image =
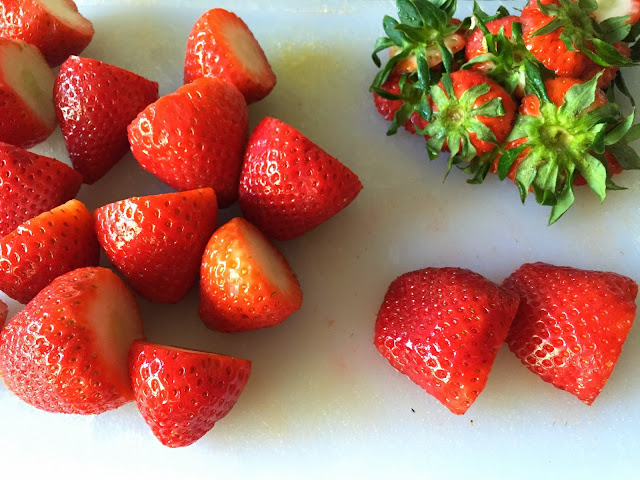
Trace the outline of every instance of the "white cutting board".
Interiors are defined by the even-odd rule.
[[[93,418],[47,414],[20,402],[0,384],[0,467],[8,478],[94,477],[143,478],[388,478],[408,474],[426,479],[479,478],[599,478],[633,478],[640,441],[640,326],[632,330],[612,377],[591,408],[531,374],[506,348],[501,349],[485,390],[465,416],[455,416],[402,375],[394,371],[372,346],[374,319],[388,284],[400,273],[427,266],[457,266],[470,268],[499,282],[525,261],[541,261],[620,272],[640,281],[640,214],[640,172],[625,173],[617,182],[630,188],[624,192],[611,192],[603,206],[585,187],[577,192],[577,204],[555,226],[547,227],[548,208],[536,205],[532,198],[522,207],[515,186],[489,177],[483,186],[470,186],[455,168],[444,184],[445,161],[427,162],[422,140],[404,132],[386,138],[386,124],[374,110],[368,88],[376,70],[369,56],[385,14],[395,15],[394,1],[215,2],[195,0],[177,3],[157,1],[80,2],[80,10],[94,22],[97,36],[83,54],[127,68],[159,82],[161,95],[180,87],[186,38],[195,19],[209,7],[225,6],[241,15],[261,42],[278,77],[278,86],[267,99],[250,107],[252,127],[265,115],[276,116],[296,127],[359,174],[365,188],[355,202],[335,218],[301,238],[279,245],[299,277],[304,293],[303,308],[275,329],[231,335],[206,330],[197,317],[197,291],[177,306],[158,306],[140,300],[149,340],[252,359],[254,373],[236,406],[211,432],[191,447],[175,450],[163,447],[152,435],[133,404]],[[79,198],[92,208],[126,197],[170,191],[127,156],[102,181],[81,190]],[[59,131],[36,151],[68,160]],[[639,99],[639,72],[627,77]],[[224,220],[239,213],[233,208],[222,214]]]

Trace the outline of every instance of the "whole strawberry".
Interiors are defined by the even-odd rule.
[[[165,445],[172,448],[188,446],[206,434],[216,422],[226,416],[233,407],[244,389],[251,373],[251,362],[243,359],[161,345],[143,341],[135,341],[132,346],[129,355],[129,371],[138,409],[156,437]]]
[[[99,260],[99,246],[93,226],[93,217],[84,205],[76,200],[71,200],[66,203],[25,222],[0,240],[0,290],[22,303],[27,303],[43,288],[60,275],[77,268],[97,265]]]
[[[594,401],[606,383],[620,355],[623,344],[632,325],[636,310],[635,300],[638,290],[637,284],[629,278],[614,273],[583,270],[540,263],[523,265],[503,282],[503,286],[517,293],[522,299],[517,314],[507,338],[508,347],[531,371],[552,384],[577,396],[580,400],[589,405]]]
[[[427,123],[422,117],[419,112],[419,107],[423,92],[407,83],[410,82],[409,77],[403,76],[391,75],[380,87],[375,89],[373,94],[374,100],[374,104],[378,112],[386,120],[392,122],[387,133],[388,135],[396,133],[399,126],[403,126],[408,131],[413,134],[416,134],[416,129],[420,131],[426,127]]]
[[[220,8],[215,8],[204,13],[195,23],[188,37],[184,70],[184,84],[189,83],[204,76],[219,78],[236,86],[243,95],[248,104],[258,101],[267,96],[276,85],[276,78],[261,47],[243,20],[233,13]]]
[[[130,198],[98,208],[94,213],[96,230],[99,242],[112,263],[124,276],[136,292],[147,300],[164,303],[176,303],[184,297],[198,278],[202,256],[206,245],[215,230],[217,222],[217,205],[214,190],[208,188],[199,190]]]
[[[61,65],[54,87],[54,101],[57,115],[72,164],[84,176],[84,183],[92,184],[104,176],[129,150],[127,127],[144,108],[158,98],[158,84],[126,70],[95,60],[75,56],[71,56]]]
[[[56,117],[53,102],[53,85],[56,77],[37,48],[20,40],[13,40],[5,38],[0,38],[0,103],[2,107],[2,115],[0,115],[0,141],[25,148],[29,148],[47,139],[55,129],[56,123]],[[25,83],[25,78],[29,78],[29,82]]]
[[[8,308],[6,304],[1,300],[0,301],[0,330],[1,332],[3,326],[4,326],[8,313]]]
[[[89,267],[75,270],[58,277],[7,323],[0,336],[0,374],[7,388],[21,399],[35,407],[49,412],[83,414],[97,414],[120,406],[134,399],[127,368],[128,349],[134,340],[143,338],[142,323],[134,297],[119,278],[110,269]]]
[[[358,177],[338,160],[327,153],[294,128],[275,118],[266,117],[255,128],[250,138],[242,168],[239,190],[239,203],[244,216],[269,237],[279,240],[289,240],[304,234],[335,215],[355,199],[362,187]]]
[[[257,228],[241,217],[236,217],[218,229],[210,239],[202,259],[200,283],[200,296],[199,315],[206,326],[217,331],[234,332],[269,327],[279,324],[300,308],[302,301],[300,286],[288,263],[282,255]]]
[[[483,390],[495,358],[506,336],[517,309],[519,300],[516,295],[494,284],[475,272],[458,268],[426,268],[401,275],[391,283],[378,314],[375,326],[374,345],[395,369],[403,373],[437,399],[454,414],[464,414]]]
[[[0,37],[22,40],[38,48],[52,67],[60,64],[70,55],[80,53],[92,40],[94,33],[92,23],[78,12],[77,6],[73,0],[9,0],[0,2]]]
[[[143,168],[153,174],[166,184],[177,190],[188,190],[210,187],[214,189],[220,207],[227,207],[236,201],[239,177],[248,134],[248,109],[243,96],[234,86],[218,78],[200,78],[192,83],[185,85],[172,94],[167,95],[145,108],[128,127],[129,140],[133,154]]]
[[[82,183],[82,176],[67,165],[52,158],[35,154],[21,148],[8,144],[0,142],[0,237],[7,235],[22,223],[75,197]]]

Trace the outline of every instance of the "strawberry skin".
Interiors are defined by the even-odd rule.
[[[37,47],[42,53],[51,66],[58,66],[70,55],[80,53],[92,40],[94,33],[92,23],[80,14],[75,3],[71,0],[11,0],[0,3],[0,37],[22,40]]]
[[[199,190],[130,198],[98,208],[94,213],[98,239],[108,258],[122,274],[136,292],[147,300],[164,303],[176,303],[184,297],[198,278],[201,260],[206,244],[215,230],[217,222],[217,205],[214,190],[207,188]]]
[[[22,223],[75,197],[82,183],[82,176],[67,165],[52,158],[36,154],[15,146],[0,142],[0,223],[0,237],[7,235]]]
[[[238,181],[248,134],[248,109],[243,95],[232,85],[216,78],[201,78],[161,98],[143,110],[127,129],[132,152],[142,167],[176,190],[188,190],[210,187],[214,189],[219,205],[224,208],[230,206],[237,198]]]
[[[99,260],[99,245],[94,231],[92,215],[82,203],[76,200],[71,200],[66,203],[25,222],[0,240],[0,290],[22,303],[27,303],[43,288],[58,276],[77,268],[97,265]]]
[[[0,301],[0,330],[1,332],[3,326],[4,326],[8,313],[8,308],[6,304],[1,300]]]
[[[357,176],[339,161],[327,153],[294,128],[275,118],[266,117],[255,128],[250,138],[243,164],[239,190],[239,203],[244,216],[269,237],[279,240],[289,240],[304,234],[332,217],[352,202],[361,190],[362,185]]]
[[[637,284],[629,278],[614,273],[583,270],[540,263],[523,265],[503,282],[503,286],[517,293],[522,299],[507,339],[508,346],[527,368],[555,386],[575,395],[588,406],[594,401],[606,383],[619,357],[623,344],[632,325],[636,310],[635,300],[638,290]]]
[[[129,150],[127,127],[145,107],[158,99],[158,84],[126,70],[95,60],[72,56],[61,65],[54,87],[54,102],[58,119],[72,164],[83,175],[85,183],[92,184],[104,176]]]
[[[395,369],[403,373],[443,404],[454,414],[464,414],[483,390],[495,358],[506,336],[517,309],[519,300],[516,295],[494,284],[475,272],[458,268],[426,268],[401,275],[391,283],[378,314],[375,326],[374,345]]]
[[[235,332],[270,327],[280,323],[300,308],[302,301],[302,293],[298,282],[284,257],[257,228],[241,217],[236,217],[218,229],[210,239],[202,259],[200,283],[200,298],[199,315],[206,326],[216,331]]]
[[[0,103],[2,110],[0,117],[0,142],[4,142],[25,148],[29,148],[47,139],[55,129],[56,123],[55,111],[53,105],[53,87],[55,76],[37,48],[22,41],[0,38]]]
[[[74,270],[59,277],[43,290],[21,311],[10,320],[2,331],[0,339],[0,375],[8,389],[21,399],[35,407],[49,412],[83,414],[96,414],[116,408],[133,399],[127,365],[128,351],[133,340],[143,338],[142,322],[134,297],[119,278],[108,269],[91,267]]]
[[[245,22],[233,13],[220,8],[215,8],[204,13],[195,23],[188,37],[184,70],[184,84],[189,83],[203,76],[219,78],[236,86],[243,95],[248,104],[261,100],[269,94],[276,84],[276,77],[262,49]]]
[[[251,362],[243,359],[161,345],[143,341],[135,341],[132,346],[129,355],[129,370],[137,407],[154,434],[163,445],[174,448],[188,446],[202,437],[213,427],[216,422],[226,416],[236,403],[244,389],[251,373]]]

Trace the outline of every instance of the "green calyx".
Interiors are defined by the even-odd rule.
[[[396,133],[399,127],[405,124],[412,116],[416,112],[423,118],[427,120],[431,117],[431,108],[428,97],[428,92],[422,86],[421,82],[415,84],[410,81],[409,75],[404,74],[400,79],[398,84],[400,91],[399,95],[392,94],[379,87],[372,87],[372,91],[383,98],[390,100],[400,100],[403,102],[401,107],[395,113],[389,128],[386,135],[392,135]]]

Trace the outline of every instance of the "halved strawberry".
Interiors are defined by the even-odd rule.
[[[251,373],[251,362],[243,359],[167,346],[160,345],[144,341],[135,341],[131,347],[129,355],[129,371],[138,409],[156,437],[163,444],[172,448],[188,446],[202,437],[221,419],[226,416],[236,403],[244,389]]]
[[[625,22],[633,25],[639,21],[640,21],[640,0],[595,0],[597,4],[597,9],[593,12],[593,16],[601,23],[607,20],[614,18],[623,17]]]
[[[74,199],[47,212],[43,213],[19,226],[11,233],[0,239],[0,290],[22,303],[27,303],[43,288],[58,276],[77,268],[97,265],[99,260],[99,246],[93,226],[93,216],[82,203]]]
[[[218,229],[211,238],[204,253],[201,266],[199,315],[206,326],[214,330],[230,332],[244,331],[273,326],[283,321],[300,307],[302,302],[302,293],[298,282],[286,260],[282,255],[257,228],[241,217],[236,217]]]
[[[189,83],[202,76],[217,77],[234,84],[244,96],[247,103],[253,103],[267,96],[275,86],[276,78],[261,47],[243,20],[233,13],[220,8],[215,8],[204,13],[195,23],[190,33],[187,44],[184,72],[184,82]]]
[[[3,2],[0,6],[0,37],[23,40],[37,47],[52,67],[60,64],[70,55],[80,53],[92,40],[94,33],[92,23],[78,12],[77,5],[71,0],[12,0]]]
[[[158,84],[127,70],[95,60],[72,56],[61,65],[54,87],[54,100],[57,115],[72,164],[84,176],[84,183],[92,184],[105,175],[129,150],[127,127],[145,107],[158,99]]]
[[[151,301],[166,303],[176,303],[184,297],[198,278],[202,255],[206,245],[216,228],[217,220],[217,204],[214,190],[208,188],[199,190],[130,198],[98,208],[94,213],[97,236],[107,256],[139,295]]]
[[[71,271],[57,278],[37,295],[27,306],[10,320],[2,331],[0,339],[0,375],[8,389],[24,401],[39,409],[52,412],[82,414],[96,414],[118,407],[134,398],[128,373],[128,353],[132,341],[143,338],[143,327],[136,301],[124,284],[110,269],[89,267]]]
[[[25,148],[33,146],[43,141],[51,135],[56,125],[56,117],[53,104],[53,88],[55,76],[42,55],[37,48],[22,41],[0,38],[0,101],[2,105],[2,115],[0,115],[0,142],[4,142]]]
[[[353,201],[363,187],[357,176],[338,160],[327,153],[294,128],[275,118],[265,117],[256,127],[251,136],[245,155],[239,187],[239,203],[244,216],[269,237],[279,240],[289,240],[304,234],[335,215]]]
[[[12,145],[0,142],[0,237],[7,235],[22,223],[75,197],[82,183],[82,176],[77,172],[65,164],[54,159],[36,154]]]

